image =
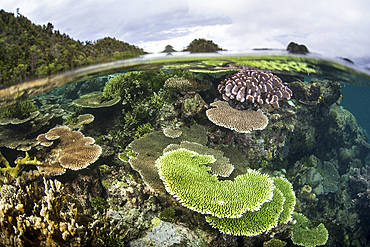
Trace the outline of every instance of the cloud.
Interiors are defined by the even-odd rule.
[[[155,1],[143,0],[129,1],[107,0],[103,1],[97,0],[55,0],[51,1],[43,0],[21,0],[17,1],[8,1],[2,4],[5,10],[15,12],[16,8],[20,7],[20,12],[34,22],[40,24],[53,23],[56,29],[82,41],[89,40],[94,40],[108,36],[116,38],[144,48],[150,52],[157,52],[163,50],[165,45],[170,44],[180,51],[195,38],[203,38],[210,39],[224,48],[231,50],[248,50],[255,47],[264,47],[285,49],[288,43],[292,41],[305,44],[310,50],[325,55],[351,57],[369,55],[370,48],[368,27],[370,26],[370,19],[367,12],[370,8],[370,1],[364,0],[353,1],[345,0],[315,0],[305,1],[285,0],[281,1],[271,0],[252,1],[238,0],[219,1],[213,0],[159,0]]]

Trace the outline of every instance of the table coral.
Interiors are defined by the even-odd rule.
[[[79,170],[85,168],[96,161],[102,153],[102,148],[94,143],[94,139],[90,137],[85,137],[81,132],[75,131],[71,131],[71,129],[66,126],[60,126],[49,130],[47,133],[39,135],[37,138],[40,142],[40,144],[47,147],[52,145],[55,141],[57,143],[54,149],[49,152],[49,156],[42,164],[37,166],[38,169],[51,175],[58,175],[62,174],[66,171],[65,169]]]
[[[320,223],[317,227],[312,226],[312,224],[303,214],[297,213],[293,213],[293,219],[296,220],[296,224],[290,227],[294,230],[292,234],[291,238],[294,244],[301,246],[310,247],[314,247],[319,245],[323,245],[327,242],[328,238],[328,232],[323,223]]]
[[[215,175],[208,173],[210,168],[204,165],[216,161],[213,155],[201,155],[193,151],[182,148],[164,153],[160,158],[156,160],[156,165],[160,177],[163,181],[168,192],[175,197],[186,207],[203,214],[209,214],[219,217],[237,218],[247,211],[258,211],[264,202],[272,200],[274,186],[272,180],[268,176],[253,170],[248,170],[248,172],[235,178],[234,181],[227,180],[223,181],[219,181]]]
[[[237,110],[231,107],[227,102],[223,101],[216,101],[210,105],[217,107],[206,110],[206,114],[209,120],[215,124],[235,131],[241,133],[248,133],[254,130],[261,130],[265,129],[268,124],[268,119],[263,113],[260,109],[256,111],[250,110]]]

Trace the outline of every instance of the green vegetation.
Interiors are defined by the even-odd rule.
[[[174,223],[175,223],[178,217],[176,217],[176,213],[175,209],[171,208],[165,208],[160,212],[159,217],[160,219],[167,222]]]
[[[143,124],[139,126],[138,127],[135,134],[135,139],[141,138],[142,137],[146,134],[151,132],[151,125],[150,123],[147,123]]]
[[[145,53],[142,49],[124,42],[108,37],[93,42],[89,41],[83,42],[74,40],[66,34],[61,34],[57,29],[56,31],[51,23],[42,26],[34,24],[24,16],[19,14],[15,16],[11,13],[0,10],[0,87],[15,84],[26,80],[45,76],[75,68],[101,62],[136,57]]]
[[[38,109],[33,103],[32,101],[28,100],[23,100],[25,101],[16,102],[13,104],[3,109],[0,109],[0,119],[3,118],[13,118],[24,119],[29,117],[31,112],[37,111]]]
[[[106,209],[109,208],[109,205],[107,201],[103,198],[99,196],[95,197],[91,197],[90,200],[91,206],[95,208],[97,210],[101,212]]]
[[[192,53],[201,53],[214,52],[222,50],[219,46],[212,41],[210,40],[202,39],[195,39],[191,42],[187,48],[182,51],[189,51]]]
[[[203,155],[193,151],[183,148],[179,148],[171,151],[165,151],[163,155],[158,158],[155,163],[160,178],[163,182],[168,193],[174,196],[184,206],[200,213],[205,214],[206,221],[213,227],[219,229],[220,232],[233,235],[254,236],[269,230],[274,227],[279,223],[286,223],[290,220],[296,201],[292,186],[289,181],[284,178],[278,177],[270,178],[267,174],[262,174],[255,170],[250,169],[245,173],[234,178],[234,180],[218,180],[216,176],[209,173],[210,168],[205,164],[214,163],[217,159],[212,155]]]
[[[111,134],[121,146],[126,146],[135,138],[139,138],[144,134],[149,133],[151,127],[155,127],[156,123],[155,121],[158,113],[165,102],[169,100],[170,94],[164,94],[162,89],[166,80],[171,77],[179,77],[192,78],[193,76],[192,72],[179,70],[175,71],[171,71],[149,70],[151,71],[130,72],[117,75],[108,81],[105,86],[103,92],[103,96],[108,99],[120,96],[122,100],[123,108],[123,116],[119,124],[119,130],[112,131]],[[168,98],[163,98],[162,96],[166,96]]]

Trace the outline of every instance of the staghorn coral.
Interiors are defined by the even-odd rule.
[[[226,101],[235,99],[241,102],[248,102],[261,104],[270,104],[275,107],[279,107],[279,100],[284,99],[290,99],[292,95],[292,91],[286,86],[284,86],[280,78],[276,76],[271,73],[267,73],[259,70],[247,70],[245,69],[240,71],[234,75],[230,78],[226,79],[219,84],[218,87],[219,92],[222,94],[222,98]]]
[[[265,129],[268,124],[268,119],[263,113],[260,109],[258,111],[248,110],[243,111],[232,108],[227,102],[223,101],[216,101],[210,105],[216,108],[212,108],[206,111],[206,114],[209,120],[215,124],[235,131],[241,133],[248,133],[254,130],[261,130]]]
[[[48,131],[47,133],[40,135],[36,138],[40,141],[40,145],[48,147],[52,145],[57,139],[58,141],[55,148],[48,153],[48,156],[41,165],[37,165],[37,169],[50,175],[59,175],[64,173],[66,169],[79,170],[85,168],[96,161],[102,153],[102,148],[94,143],[94,139],[90,137],[85,137],[81,132],[75,131],[71,131],[71,129],[66,126],[59,126]]]
[[[217,217],[237,218],[247,211],[258,211],[263,203],[272,199],[274,186],[272,180],[267,176],[253,170],[249,170],[245,174],[237,176],[233,181],[227,180],[223,181],[219,181],[215,175],[208,173],[210,168],[204,165],[215,161],[214,155],[202,155],[184,148],[174,150],[164,153],[161,157],[156,160],[156,165],[160,178],[164,182],[166,190],[180,201],[182,205],[203,214],[210,214]]]
[[[3,156],[1,152],[0,153],[0,161],[6,166],[2,168],[0,168],[0,181],[5,181],[6,177],[7,179],[7,174],[14,178],[18,177],[20,173],[23,166],[24,165],[38,165],[42,164],[41,162],[36,159],[36,156],[32,161],[30,158],[28,153],[26,151],[26,156],[23,158],[17,158],[15,161],[16,166],[14,167],[10,166],[10,165],[7,159]]]

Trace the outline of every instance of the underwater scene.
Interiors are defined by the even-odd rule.
[[[282,54],[221,54],[207,55],[168,55],[154,58],[150,56],[95,65],[0,89],[0,246],[264,246],[370,246],[370,156],[369,125],[370,73],[343,60],[334,60],[311,56],[297,56]]]

